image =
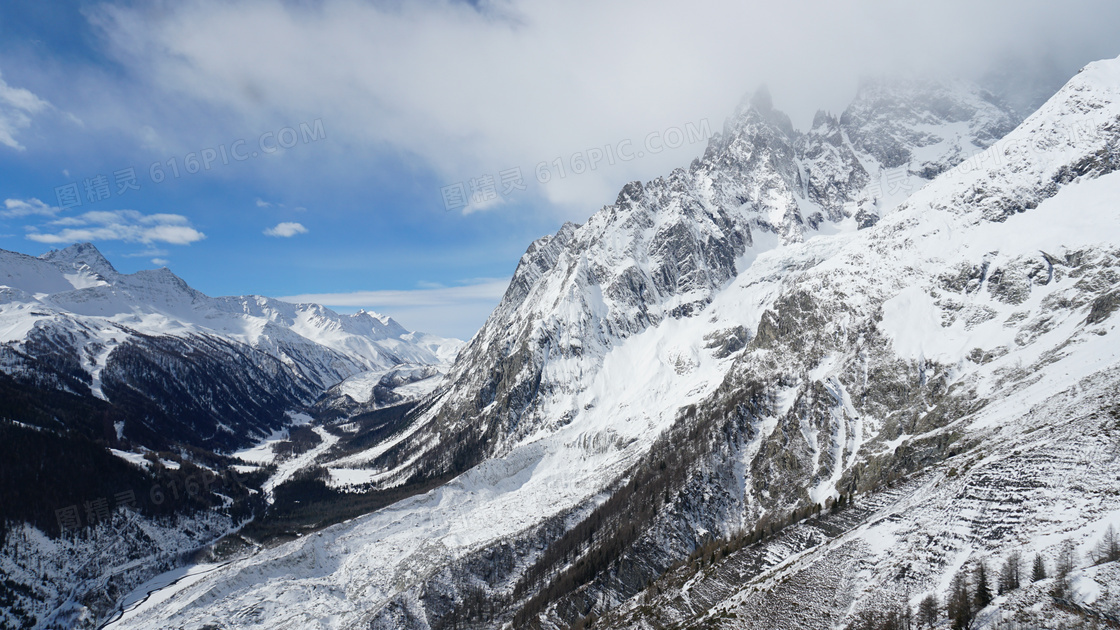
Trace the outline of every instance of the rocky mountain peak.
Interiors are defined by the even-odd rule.
[[[978,86],[962,81],[944,81],[898,77],[876,77],[863,80],[854,100],[840,117],[840,123],[855,149],[870,155],[884,170],[907,166],[909,171],[929,179],[983,149],[1012,130],[1022,120],[1012,109]]]
[[[815,114],[810,128],[810,132],[818,132],[822,131],[829,132],[833,129],[839,129],[839,118],[824,110],[818,110]]]
[[[118,275],[117,271],[98,249],[95,245],[89,242],[72,244],[65,248],[48,252],[42,255],[40,259],[55,263],[68,264],[78,268],[86,266],[93,272],[107,280],[112,277]]]
[[[361,309],[349,317],[360,327],[371,331],[376,336],[380,338],[397,337],[407,334],[410,332],[390,317],[374,312]]]
[[[773,99],[768,87],[763,85],[743,99],[733,116],[725,122],[723,138],[717,146],[725,147],[733,143],[736,137],[740,138],[754,136],[768,127],[770,132],[784,137],[785,141],[793,141],[798,134],[787,114],[774,107]]]
[[[771,93],[766,85],[762,85],[752,94],[749,100],[750,107],[764,115],[770,113],[773,109],[773,102]]]

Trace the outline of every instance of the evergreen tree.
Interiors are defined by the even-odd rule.
[[[973,599],[970,595],[966,569],[962,568],[954,577],[951,584],[946,607],[948,615],[954,630],[963,630],[970,627],[973,613],[972,606]]]
[[[999,577],[998,591],[1001,595],[1019,588],[1021,583],[1021,558],[1019,552],[1012,552],[1005,561]]]
[[[918,610],[918,620],[919,624],[924,624],[927,628],[931,628],[937,623],[939,614],[939,605],[937,597],[933,594],[929,594],[920,602]]]
[[[1110,523],[1097,548],[1097,562],[1102,563],[1120,560],[1120,540],[1114,527]]]
[[[1037,582],[1047,578],[1044,559],[1040,553],[1036,553],[1033,563],[1032,578],[1032,582]]]
[[[980,610],[986,607],[992,602],[993,598],[988,577],[988,571],[986,566],[986,562],[982,560],[978,565],[975,572],[976,587],[974,600],[976,609]]]
[[[1078,563],[1078,559],[1075,545],[1072,541],[1067,539],[1061,544],[1055,566],[1055,574],[1057,581],[1051,593],[1054,596],[1063,598],[1068,596],[1070,587],[1070,575]]]
[[[1066,579],[1076,566],[1078,561],[1075,545],[1071,540],[1067,539],[1061,544],[1055,566],[1055,573],[1056,577],[1063,580]]]

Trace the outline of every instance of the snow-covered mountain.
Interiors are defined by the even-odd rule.
[[[1091,64],[1023,122],[993,96],[963,84],[868,82],[842,115],[819,114],[808,132],[796,131],[763,90],[744,102],[700,159],[668,176],[625,186],[614,204],[529,246],[500,305],[451,366],[447,377],[407,414],[339,424],[361,447],[336,450],[332,433],[304,459],[298,482],[339,502],[393,496],[392,505],[279,544],[214,550],[191,566],[136,590],[108,628],[272,628],[630,627],[839,627],[949,592],[954,574],[985,560],[993,571],[1014,551],[1039,555],[1052,572],[1064,539],[1080,553],[1064,590],[1050,577],[1003,594],[980,613],[980,624],[991,628],[1007,613],[1029,625],[1069,621],[1117,602],[1115,563],[1090,567],[1085,560],[1111,521],[1120,527],[1120,399],[1116,317],[1120,296],[1120,58]],[[423,368],[340,379],[333,392],[376,409],[381,385],[413,386],[422,395]],[[337,479],[361,478],[362,493],[339,494]],[[291,369],[293,383],[312,382],[317,368]],[[28,545],[9,541],[0,557],[17,557]],[[92,623],[73,602],[75,623]],[[1068,600],[1056,608],[1051,590]]]
[[[487,455],[501,453],[535,432],[555,430],[599,402],[582,394],[603,378],[604,359],[628,338],[670,322],[698,317],[733,278],[761,252],[798,243],[814,236],[867,228],[926,182],[925,177],[964,160],[1014,126],[1012,114],[976,87],[899,81],[866,82],[849,108],[838,118],[821,111],[806,134],[794,130],[788,117],[775,109],[765,88],[746,99],[693,165],[647,183],[633,182],[623,187],[614,205],[604,208],[583,225],[565,224],[557,234],[535,241],[522,258],[503,300],[464,350],[448,376],[449,388],[417,430],[381,455],[402,454],[396,461],[412,461],[431,475],[465,460],[475,463]],[[736,323],[731,330],[710,332],[737,349],[749,333]],[[415,466],[400,469],[397,479],[413,475]],[[447,456],[449,442],[458,453]]]
[[[762,92],[744,104],[697,162],[649,183],[626,185],[615,204],[528,247],[502,303],[453,364],[448,379],[399,429],[341,464],[372,469],[380,488],[404,488],[451,473],[454,480],[363,517],[228,562],[195,566],[194,578],[126,611],[111,628],[181,627],[371,628],[566,627],[601,618],[593,627],[832,627],[947,591],[954,573],[978,560],[1000,563],[1011,551],[1038,552],[1052,568],[1063,538],[1085,553],[1120,512],[1117,401],[1120,373],[1115,316],[1120,269],[1120,70],[1119,59],[1091,64],[1020,125],[997,100],[967,87],[869,83],[842,116],[818,115],[810,132],[798,133]],[[990,626],[1001,609],[1052,618],[1076,616],[1047,599],[1052,580],[1003,595],[981,618]],[[1115,568],[1076,568],[1072,598],[1090,606],[1115,601]]]
[[[389,317],[363,311],[343,316],[317,304],[294,304],[259,296],[209,297],[193,289],[166,268],[119,274],[94,246],[87,243],[56,250],[37,258],[0,249],[0,342],[5,356],[3,372],[38,383],[124,405],[154,404],[177,426],[189,415],[194,426],[170,433],[172,438],[205,446],[242,445],[269,434],[284,421],[284,411],[308,406],[329,389],[352,377],[377,379],[394,369],[432,367],[429,378],[453,356],[461,342],[407,331]],[[117,428],[117,437],[145,441],[143,433],[160,433],[163,429],[134,427],[127,421]]]

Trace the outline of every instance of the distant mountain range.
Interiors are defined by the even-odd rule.
[[[134,442],[148,447],[167,446],[173,441],[214,449],[247,445],[285,425],[285,412],[310,406],[326,391],[352,377],[368,379],[402,367],[443,366],[451,361],[462,342],[408,331],[388,317],[363,311],[343,316],[317,304],[294,304],[259,296],[209,297],[195,290],[166,268],[120,275],[92,244],[85,242],[36,258],[0,249],[0,352],[5,357],[2,371],[21,383],[96,397],[122,408],[122,421],[108,438]],[[128,418],[130,410],[141,408],[144,412]]]

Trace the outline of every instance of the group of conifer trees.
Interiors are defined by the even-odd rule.
[[[1017,551],[1006,556],[997,576],[993,575],[986,561],[982,560],[961,568],[953,578],[943,604],[936,595],[931,593],[921,600],[916,611],[912,611],[907,603],[885,612],[873,610],[861,611],[855,620],[847,626],[849,630],[906,630],[935,627],[946,618],[954,630],[960,630],[973,627],[977,614],[994,601],[995,597],[1017,590],[1027,581],[1023,556]],[[1029,581],[1033,583],[1053,577],[1054,583],[1048,594],[1058,598],[1068,597],[1071,586],[1070,575],[1078,565],[1079,559],[1075,544],[1069,539],[1061,544],[1051,573],[1043,556],[1036,553],[1029,565]],[[1109,526],[1096,548],[1092,560],[1101,563],[1120,560],[1120,537],[1113,526]]]

